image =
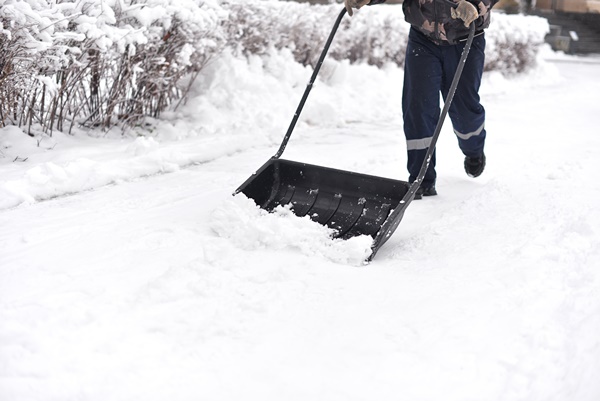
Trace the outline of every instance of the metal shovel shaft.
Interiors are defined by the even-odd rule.
[[[332,42],[339,26],[346,12],[347,12],[345,6],[338,16],[330,33],[309,81],[295,113],[278,151],[272,158],[279,158],[283,153],[294,129],[315,81]]]

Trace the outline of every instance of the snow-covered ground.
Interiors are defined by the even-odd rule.
[[[599,109],[600,60],[555,56],[529,75],[508,79],[496,74],[487,74],[481,94],[488,114],[487,170],[476,180],[464,175],[461,156],[448,122],[438,145],[438,196],[412,202],[398,230],[367,267],[360,263],[368,244],[362,239],[346,242],[330,240],[326,229],[284,211],[272,216],[261,212],[247,199],[231,196],[232,191],[276,151],[311,72],[282,54],[248,61],[227,57],[215,63],[196,85],[197,95],[181,110],[153,123],[153,137],[64,135],[32,139],[15,128],[0,129],[0,401],[104,400],[287,400],[409,400],[596,401],[600,399],[600,188],[597,177],[600,165]],[[401,70],[328,62],[286,151],[286,158],[405,180],[405,152],[400,113]]]

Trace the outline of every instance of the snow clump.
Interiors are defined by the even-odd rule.
[[[259,208],[253,201],[242,194],[238,194],[213,211],[209,227],[220,237],[229,239],[234,245],[245,250],[255,250],[259,249],[282,250],[286,249],[297,250],[307,256],[319,256],[337,263],[358,266],[364,264],[366,259],[370,256],[373,239],[369,236],[363,235],[344,240],[332,238],[335,231],[313,221],[308,217],[297,217],[289,207],[278,207],[271,213]]]

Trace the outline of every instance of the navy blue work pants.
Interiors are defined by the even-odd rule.
[[[415,181],[421,168],[428,147],[430,143],[441,112],[439,93],[446,99],[466,41],[455,45],[437,45],[415,29],[411,27],[406,55],[404,83],[402,104],[405,136],[407,142],[409,182]],[[485,38],[483,34],[475,37],[448,114],[451,120],[460,148],[465,156],[480,157],[483,152],[486,133],[485,128],[485,111],[480,102],[479,92],[484,63]],[[421,186],[430,187],[436,183],[435,152]]]

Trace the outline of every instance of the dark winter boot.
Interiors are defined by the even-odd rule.
[[[467,174],[471,177],[476,177],[480,176],[483,172],[486,164],[486,159],[485,154],[482,154],[481,157],[465,157],[464,164],[465,170]]]
[[[437,192],[434,185],[430,187],[426,187],[428,188],[421,187],[416,191],[414,199],[416,200],[420,200],[424,196],[437,196]]]

